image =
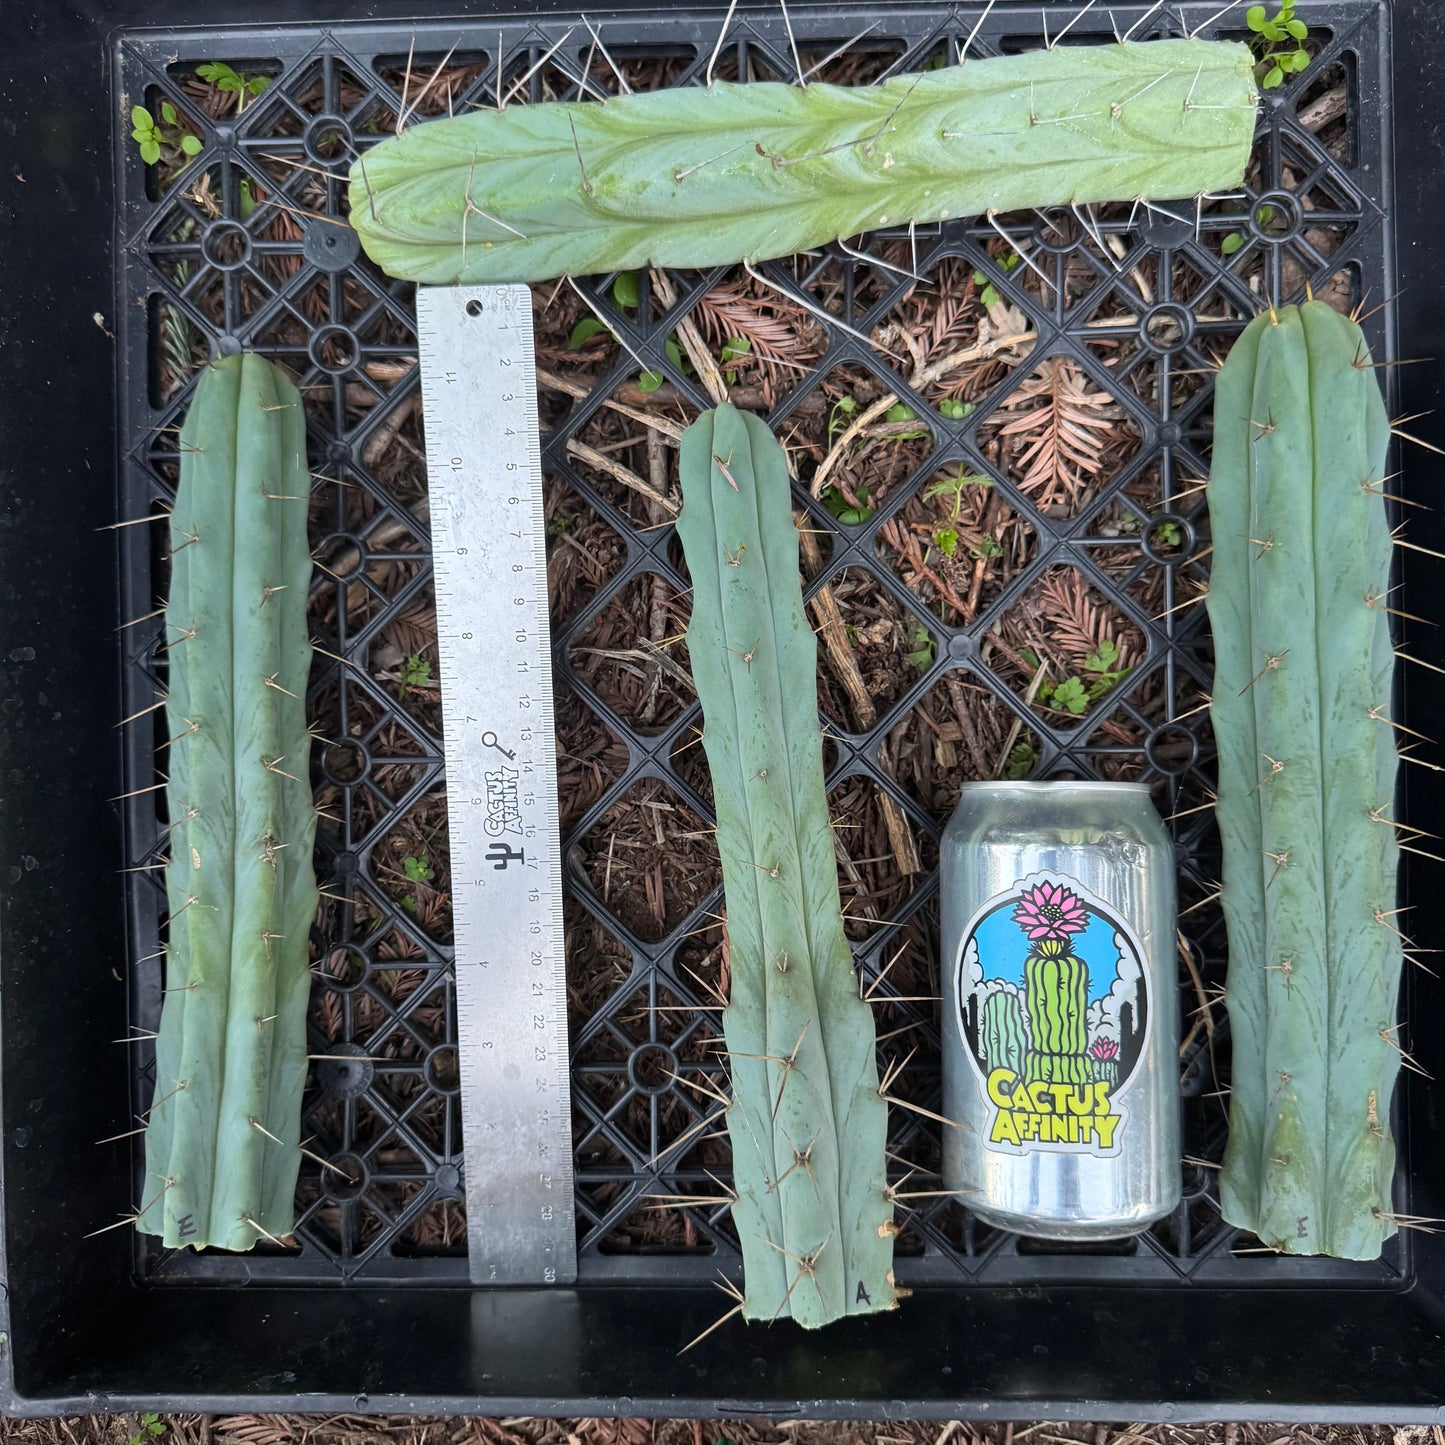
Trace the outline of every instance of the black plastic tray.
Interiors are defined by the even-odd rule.
[[[3,936],[4,1181],[13,1409],[65,1410],[89,1391],[128,1404],[603,1411],[1160,1416],[1361,1411],[1433,1418],[1444,1266],[1428,1235],[1400,1242],[1369,1267],[1259,1256],[1219,1222],[1210,1191],[1223,1133],[1208,1049],[1186,1057],[1187,1195],[1177,1215],[1131,1245],[1086,1253],[1037,1246],[976,1225],[954,1201],[921,1201],[900,1241],[899,1280],[920,1290],[895,1319],[847,1325],[814,1340],[782,1327],[725,1333],[687,1357],[675,1352],[719,1311],[705,1281],[738,1265],[725,1209],[694,1210],[689,1251],[630,1248],[625,1228],[653,1193],[706,1188],[701,1161],[649,1163],[691,1111],[637,1071],[652,1046],[693,1026],[638,1008],[663,989],[686,1005],[706,1002],[677,959],[711,897],[654,941],[629,930],[578,863],[567,880],[579,934],[615,939],[627,979],[573,1020],[581,1272],[577,1292],[468,1292],[463,1249],[418,1226],[440,1207],[460,1212],[456,1108],[426,1060],[450,1041],[447,943],[421,929],[377,864],[388,828],[442,784],[440,740],[361,669],[318,661],[312,686],[319,710],[341,691],[364,716],[365,777],[317,768],[342,821],[323,825],[319,861],[342,896],[317,936],[318,958],[350,953],[361,973],[316,989],[313,1080],[307,1128],[360,1182],[341,1190],[304,1178],[298,1249],[245,1256],[168,1254],[122,1230],[80,1241],[146,1193],[131,1146],[90,1142],[124,1130],[127,1066],[133,1111],[150,1101],[148,1051],[101,1044],[158,1016],[160,891],[139,867],[157,856],[160,822],[153,800],[102,801],[151,781],[153,734],[131,727],[118,756],[110,724],[150,702],[163,669],[158,629],[126,629],[117,671],[111,626],[152,609],[158,575],[151,528],[120,532],[120,597],[83,591],[113,573],[114,543],[90,530],[165,501],[184,395],[159,396],[157,352],[185,314],[195,346],[253,344],[306,374],[316,469],[368,491],[376,511],[359,530],[338,487],[318,486],[317,533],[345,547],[387,524],[407,579],[358,632],[322,640],[358,663],[425,589],[425,528],[368,472],[362,453],[415,386],[404,378],[349,431],[343,403],[360,364],[409,352],[410,292],[359,261],[347,232],[302,215],[288,240],[237,248],[205,207],[154,189],[123,124],[132,103],[158,104],[201,59],[248,60],[277,79],[197,161],[232,210],[242,175],[275,191],[275,154],[325,167],[336,130],[361,143],[399,100],[384,74],[414,59],[421,76],[456,42],[477,73],[455,104],[492,96],[497,53],[508,78],[529,70],[578,18],[386,19],[331,26],[322,6],[300,23],[256,29],[270,8],[214,6],[208,31],[127,29],[163,18],[137,5],[96,17],[47,11],[0,68],[12,112],[56,117],[48,151],[18,141],[3,197],[36,245],[0,254],[0,316],[15,377],[0,393],[0,474],[6,486],[3,824],[9,873]],[[815,587],[849,567],[868,571],[911,624],[923,609],[873,544],[908,495],[951,460],[985,472],[1035,531],[1033,556],[968,628],[929,623],[937,658],[859,734],[832,720],[830,787],[855,778],[894,797],[926,859],[942,816],[891,775],[878,747],[950,671],[985,689],[1037,739],[1036,771],[1143,775],[1166,814],[1202,803],[1210,771],[1208,731],[1188,712],[1210,676],[1202,608],[1151,616],[1128,589],[1157,568],[1170,606],[1187,598],[1203,504],[1187,483],[1207,468],[1208,378],[1187,385],[1261,302],[1338,275],[1380,309],[1367,322],[1378,356],[1428,355],[1440,290],[1425,261],[1404,253],[1405,300],[1395,304],[1395,245],[1419,234],[1425,132],[1406,130],[1395,200],[1389,123],[1420,81],[1389,69],[1388,14],[1375,4],[1334,3],[1300,11],[1325,46],[1300,85],[1270,94],[1261,129],[1258,195],[1307,194],[1307,218],[1278,196],[1271,234],[1255,234],[1235,205],[1105,214],[1099,228],[1124,248],[1118,270],[1082,225],[1063,246],[1044,219],[1002,218],[1063,285],[1041,300],[984,224],[918,233],[919,265],[947,253],[984,272],[1039,331],[1037,350],[962,420],[909,396],[933,433],[933,453],[862,527],[833,529]],[[695,708],[653,732],[627,728],[574,665],[594,619],[649,573],[682,587],[672,547],[565,451],[636,362],[625,357],[546,437],[546,469],[622,538],[616,572],[556,628],[556,677],[622,741],[627,759],[564,840],[574,855],[620,798],[654,778],[705,818],[696,770],[681,762]],[[1132,677],[1100,705],[1136,737],[1130,746],[1037,714],[981,653],[996,620],[1063,562],[1129,618],[1147,645]],[[1139,444],[1079,515],[1042,515],[979,450],[995,408],[1049,356],[1067,356],[1129,412]],[[723,14],[621,10],[591,17],[615,58],[671,61],[684,84],[706,66]],[[894,6],[861,44],[910,69],[969,35],[983,7]],[[833,251],[767,270],[791,288],[837,267],[850,326],[876,325],[909,281]],[[1412,1211],[1427,1215],[1439,1180],[1428,1091],[1411,1079],[1400,1114]],[[1348,75],[1350,152],[1332,157],[1298,124],[1298,94],[1334,64]],[[1194,30],[1217,6],[1095,7],[1069,39]],[[733,17],[725,56],[786,77],[793,67],[781,13],[746,9]],[[1079,12],[998,4],[974,41],[982,53],[1036,44]],[[679,277],[677,305],[641,328],[583,283],[636,353],[666,371],[663,338],[714,277]],[[782,428],[844,362],[899,381],[843,328],[831,328],[827,363],[786,392],[772,418]],[[928,1007],[899,1000],[888,1017],[922,1041],[903,1086],[926,1107],[936,1095],[936,1024]],[[1174,822],[1186,901],[1203,899],[1216,872],[1208,812]],[[790,11],[799,46],[818,57],[876,17],[840,7]],[[937,893],[925,865],[889,916],[928,951]],[[894,1148],[924,1165],[909,1188],[929,1189],[936,1130],[895,1110]],[[1205,982],[1223,977],[1219,916],[1205,903],[1186,922]],[[1180,282],[1206,322],[1181,341],[1148,325]],[[336,208],[342,187],[298,169],[281,186],[297,209]],[[1138,562],[1120,567],[1119,499],[1158,465],[1162,484],[1121,540]],[[1406,668],[1405,721],[1430,732],[1436,677]],[[1430,368],[1387,373],[1405,412],[1431,404]],[[551,60],[561,85],[587,62],[591,37],[579,26]],[[1435,775],[1412,769],[1406,815],[1429,827]],[[401,935],[419,979],[398,1002],[386,941]],[[857,947],[864,978],[877,977],[895,948],[879,929]],[[1429,989],[1410,1001],[1413,1051],[1429,1066]],[[1184,546],[1139,545],[1153,518],[1175,521]],[[1429,495],[1419,452],[1398,483],[1411,498]],[[1135,689],[1157,673],[1163,711],[1139,712]],[[1406,565],[1406,610],[1439,605]],[[1412,16],[1408,57],[1425,53],[1430,16]],[[368,779],[389,767],[407,782],[382,793]],[[706,396],[675,368],[669,378],[697,406]],[[1413,653],[1434,661],[1441,650],[1418,628]],[[115,383],[119,447],[101,398]],[[582,949],[573,974],[605,963]],[[96,243],[114,222],[114,258]]]

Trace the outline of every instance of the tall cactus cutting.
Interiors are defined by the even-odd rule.
[[[726,83],[630,95],[595,103],[516,104],[419,125],[379,144],[352,164],[349,192],[350,215],[368,255],[393,276],[430,283],[522,282],[646,266],[698,267],[788,255],[871,229],[1039,206],[1189,197],[1238,187],[1247,164],[1257,103],[1252,54],[1242,43],[1170,40],[1054,49],[968,63],[862,87]]]
[[[308,777],[309,742],[304,701],[311,654],[305,614],[311,563],[307,533],[309,478],[301,397],[284,373],[260,357],[242,354],[223,359],[202,373],[180,436],[181,475],[170,525],[173,547],[168,607],[169,850],[166,991],[156,1051],[156,1089],[145,1140],[148,1189],[136,1225],[171,1245],[244,1250],[290,1232],[298,1167],[300,1108],[306,1072],[305,1015],[309,993],[308,932],[317,898],[312,859],[315,819]]]
[[[804,614],[787,472],[783,453],[763,422],[726,404],[689,426],[680,445],[684,508],[677,524],[694,588],[688,647],[702,708],[727,906],[731,995],[722,1019],[734,1084],[728,1123],[734,1158],[734,1217],[745,1262],[745,1318],[766,1320],[789,1315],[805,1326],[817,1327],[844,1315],[893,1308],[892,1209],[885,1176],[886,1105],[879,1092],[873,1018],[860,996],[842,921],[833,840],[825,794],[816,697],[816,641]]]
[[[1402,950],[1394,916],[1398,851],[1390,816],[1398,764],[1389,716],[1394,656],[1385,599],[1390,587],[1391,538],[1381,491],[1390,427],[1360,328],[1327,306],[1314,301],[1257,317],[1238,339],[1217,379],[1209,508],[1214,549],[1208,607],[1217,657],[1212,712],[1219,755],[1218,819],[1223,841],[1223,898],[1229,945],[1227,996],[1233,1047],[1230,1135],[1221,1182],[1223,1216],[1283,1252],[1373,1259],[1395,1228],[1390,1196],[1395,1154],[1388,1113],[1400,1060],[1394,1034]]]

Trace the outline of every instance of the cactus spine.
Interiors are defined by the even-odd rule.
[[[1381,491],[1390,428],[1363,336],[1353,321],[1314,301],[1257,317],[1236,342],[1216,381],[1214,454],[1208,497],[1214,548],[1208,606],[1217,657],[1212,710],[1219,755],[1218,819],[1223,843],[1223,899],[1229,946],[1227,997],[1233,1044],[1230,1137],[1220,1184],[1223,1216],[1283,1252],[1373,1259],[1395,1228],[1390,1197],[1395,1154],[1388,1109],[1401,1057],[1394,1045],[1402,951],[1395,925],[1397,843],[1389,815],[1398,767],[1389,715],[1394,657],[1386,609],[1392,542]]]
[[[1188,196],[1237,188],[1247,164],[1257,104],[1250,51],[1244,44],[1181,40],[1060,48],[990,59],[860,87],[725,83],[622,96],[602,103],[555,102],[476,112],[416,126],[375,146],[352,165],[349,193],[350,215],[369,256],[393,276],[429,283],[521,282],[655,265],[691,268],[784,256],[873,229],[1038,206]]]
[[[811,1328],[849,1314],[893,1308],[892,1211],[885,1175],[886,1108],[876,1071],[874,1022],[861,998],[842,925],[834,849],[824,786],[816,694],[816,640],[804,615],[785,456],[762,421],[726,405],[701,416],[682,436],[680,469],[684,506],[677,525],[694,588],[688,646],[702,707],[727,905],[731,995],[722,1019],[734,1082],[728,1121],[734,1161],[734,1216],[745,1263],[744,1318],[766,1320],[786,1315]]]
[[[989,1069],[1005,1068],[1022,1078],[1028,1043],[1021,1002],[1017,994],[1000,989],[987,994],[982,1011],[982,1050]]]
[[[1085,962],[1070,952],[1068,944],[1047,938],[1038,944],[1025,961],[1025,999],[1034,1042],[1026,1060],[1026,1077],[1030,1082],[1085,1083],[1092,1077],[1086,1053],[1087,1039],[1088,972]]]
[[[174,547],[167,611],[170,853],[165,997],[156,1049],[157,1084],[145,1140],[147,1179],[155,1194],[142,1204],[137,1226],[173,1247],[249,1249],[260,1239],[290,1233],[298,1168],[300,1108],[306,1073],[305,1015],[309,994],[308,929],[317,904],[312,858],[315,818],[308,778],[309,741],[304,700],[311,655],[305,615],[311,562],[307,533],[309,483],[303,414],[297,390],[279,369],[253,354],[223,358],[201,374],[181,435],[180,483],[170,523]]]

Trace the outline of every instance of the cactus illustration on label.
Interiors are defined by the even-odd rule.
[[[357,157],[349,175],[349,213],[367,254],[390,275],[431,284],[520,282],[656,266],[695,268],[789,255],[870,230],[1042,206],[1185,197],[1236,189],[1247,165],[1258,101],[1250,49],[1241,43],[1174,39],[1053,48],[894,77],[874,86],[723,82],[582,102],[517,103],[412,126]]]
[[[301,398],[284,371],[258,356],[244,353],[223,358],[200,374],[180,437],[180,480],[169,524],[173,543],[167,622],[169,862],[165,994],[156,1046],[156,1086],[145,1137],[147,1191],[135,1224],[173,1247],[247,1249],[292,1230],[302,1094],[307,1072],[305,1018],[310,989],[308,934],[317,900],[312,854],[316,821],[308,775],[310,743],[304,702],[312,651],[305,617],[312,562],[306,530],[310,481]]]
[[[1001,990],[990,993],[985,999],[982,1014],[982,1047],[990,1068],[1007,1068],[1020,1075],[1024,1073],[1024,1062],[1029,1047],[1021,1000],[1016,993]]]
[[[1034,1042],[1026,1058],[1026,1078],[1031,1082],[1084,1083],[1092,1076],[1086,1058],[1086,1017],[1089,989],[1088,970],[1084,962],[1069,952],[1067,944],[1051,937],[1038,943],[1025,962],[1025,997]]]
[[[879,1087],[872,1011],[862,999],[842,921],[836,862],[825,791],[816,692],[816,640],[804,613],[787,465],[781,449],[761,419],[726,405],[702,415],[682,436],[680,470],[684,505],[677,524],[694,591],[687,647],[703,717],[726,899],[731,994],[722,1019],[733,1084],[727,1124],[733,1152],[734,1218],[744,1259],[744,1318],[764,1321],[787,1315],[812,1328],[846,1315],[894,1308],[892,1203],[886,1187],[886,1104]]]
[[[1091,1078],[1113,1085],[1117,1083],[1119,1047],[1118,1042],[1103,1035],[1091,1042],[1088,1051]]]
[[[1217,815],[1223,846],[1223,902],[1228,938],[1227,1004],[1231,1025],[1230,1135],[1221,1176],[1222,1215],[1282,1252],[1373,1259],[1395,1229],[1390,1102],[1401,1060],[1398,1003],[1403,933],[1397,911],[1398,841],[1391,817],[1398,763],[1390,716],[1394,659],[1388,604],[1392,540],[1383,492],[1390,427],[1368,348],[1358,325],[1319,301],[1257,316],[1235,343],[1215,383],[1213,464],[1207,491],[1213,543],[1208,609],[1217,657],[1211,707],[1219,762]]]

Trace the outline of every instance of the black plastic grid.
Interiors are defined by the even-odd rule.
[[[842,365],[877,379],[915,410],[933,445],[860,526],[841,525],[800,485],[796,498],[824,534],[808,595],[847,569],[868,574],[898,617],[931,632],[936,657],[858,733],[826,714],[831,793],[849,784],[888,795],[923,855],[886,920],[854,945],[864,984],[875,985],[902,936],[927,964],[936,954],[938,789],[895,779],[889,739],[953,677],[1008,711],[1035,746],[1031,775],[1143,776],[1175,835],[1195,977],[1184,975],[1186,1018],[1222,976],[1222,919],[1207,899],[1216,875],[1208,728],[1195,706],[1211,675],[1203,608],[1185,606],[1207,573],[1204,504],[1192,481],[1207,474],[1211,360],[1263,302],[1303,292],[1388,296],[1387,147],[1377,105],[1385,8],[1374,2],[1302,7],[1319,52],[1305,75],[1266,97],[1247,197],[946,225],[880,236],[761,268],[780,287],[830,297],[826,360],[784,389],[768,419],[785,436]],[[348,901],[323,907],[312,1014],[313,1070],[303,1133],[352,1180],[305,1167],[294,1251],[265,1246],[250,1256],[169,1254],[139,1239],[138,1267],[154,1281],[466,1283],[448,916],[406,907],[385,848],[399,822],[444,786],[438,712],[424,693],[373,677],[429,601],[425,498],[376,477],[384,448],[419,444],[411,287],[379,275],[342,225],[344,185],[325,173],[394,124],[410,54],[409,100],[455,43],[453,108],[494,102],[498,85],[534,100],[603,92],[616,84],[580,19],[273,31],[261,53],[243,31],[132,32],[116,41],[122,108],[169,99],[206,148],[164,194],[127,139],[118,142],[123,247],[119,267],[126,516],[146,515],[170,497],[185,387],[163,396],[164,377],[187,374],[208,350],[252,346],[293,369],[306,395],[317,481],[312,539],[333,574],[319,573],[311,609],[319,643],[346,663],[317,656],[310,696],[338,744],[316,747],[314,778],[328,805],[317,843],[323,886]],[[581,1283],[693,1281],[739,1268],[726,1208],[699,1206],[675,1216],[664,1241],[638,1247],[625,1230],[655,1194],[711,1193],[719,1155],[675,1140],[708,1113],[706,1095],[659,1077],[665,1063],[695,1082],[721,1077],[692,940],[722,902],[715,890],[653,940],[628,927],[588,866],[588,841],[640,784],[708,819],[709,802],[695,752],[696,705],[647,728],[620,717],[577,663],[596,619],[656,579],[684,591],[670,527],[568,449],[645,361],[693,408],[710,404],[696,378],[667,357],[668,334],[731,269],[671,276],[669,301],[644,279],[636,315],[613,304],[610,277],[580,285],[627,347],[570,407],[544,393],[544,470],[611,533],[607,577],[553,629],[559,716],[575,701],[610,732],[615,760],[566,829],[570,977],[607,985],[572,1026]],[[1225,1041],[1200,1035],[1183,1059],[1189,1160],[1181,1209],[1135,1242],[1082,1252],[1018,1239],[975,1223],[956,1201],[914,1198],[898,1247],[901,1284],[1019,1283],[1100,1278],[1204,1284],[1398,1283],[1407,1270],[1403,1248],[1372,1267],[1262,1256],[1220,1223],[1211,1194],[1224,1131],[1214,1062]],[[909,269],[936,276],[946,261],[983,274],[1035,334],[1034,348],[962,417],[946,415],[858,336],[884,323],[915,282],[877,259],[889,241],[909,243]],[[877,551],[878,537],[944,466],[961,461],[1032,529],[1033,549],[966,627],[942,623]],[[999,665],[997,624],[1060,565],[1074,569],[1135,630],[1143,649],[1132,670],[1078,726],[1030,706]],[[1138,442],[1074,511],[1039,507],[996,453],[1011,394],[1056,356],[1121,407]],[[1078,9],[983,7],[896,6],[854,48],[902,71],[945,57],[1026,49],[1061,31]],[[609,57],[685,85],[701,81],[722,25],[722,12],[669,19],[600,18]],[[906,1029],[913,1056],[898,1087],[924,1108],[938,1108],[936,1009],[883,979],[880,1033]],[[1241,11],[1208,23],[1212,5],[1091,11],[1070,29],[1069,44],[1134,35],[1231,32]],[[159,1017],[159,874],[132,872],[133,1023],[144,1030]],[[791,77],[795,59],[780,11],[735,14],[719,54],[725,73]],[[183,88],[199,61],[220,58],[274,80],[241,114],[210,122]],[[127,530],[124,587],[132,616],[151,612],[164,581],[161,527]],[[149,705],[164,681],[163,637],[155,621],[123,632],[131,712]],[[798,50],[819,60],[875,19],[858,6],[791,15]],[[904,1189],[936,1190],[937,1125],[895,1108],[890,1149],[917,1164]],[[1346,143],[1327,149],[1301,120],[1301,100],[1335,72],[1345,83]],[[152,798],[129,802],[130,866],[144,867],[164,851]],[[132,729],[128,788],[152,781],[154,730]],[[154,1059],[134,1046],[136,1110],[151,1098]],[[1390,355],[1384,311],[1366,321],[1377,355]],[[1153,575],[1162,578],[1162,616],[1139,602]],[[1029,252],[1028,265],[1007,265],[1003,231]]]

